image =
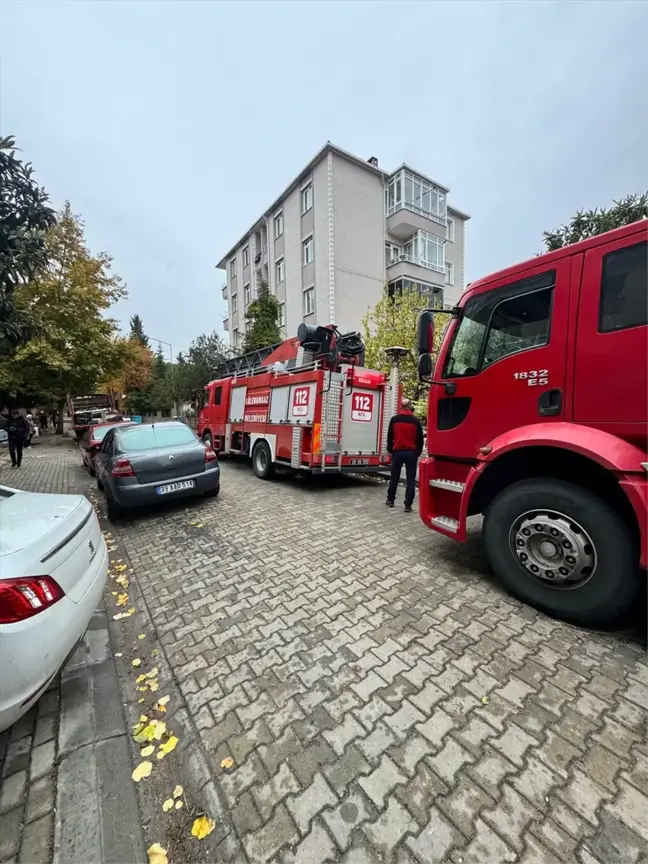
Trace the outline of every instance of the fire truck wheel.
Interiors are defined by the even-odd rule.
[[[485,513],[484,536],[486,555],[493,570],[507,590],[521,600],[552,615],[583,625],[597,626],[617,620],[635,601],[641,585],[635,544],[631,532],[616,511],[596,495],[574,484],[553,479],[528,479],[511,485],[496,497]]]
[[[206,432],[203,437],[203,443],[209,447],[213,449],[213,440],[212,436],[210,432]]]
[[[274,467],[269,446],[265,441],[258,441],[255,446],[252,455],[252,463],[254,472],[259,479],[270,480],[274,474]]]

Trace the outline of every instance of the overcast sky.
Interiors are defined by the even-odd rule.
[[[405,161],[451,188],[450,203],[471,214],[466,243],[467,281],[540,251],[542,230],[554,228],[580,208],[601,205],[648,186],[648,4],[642,0],[455,2],[334,2],[208,2],[5,0],[0,5],[0,134],[13,134],[58,207],[66,198],[85,219],[90,247],[109,251],[131,294],[117,310],[121,320],[140,312],[147,332],[181,350],[199,333],[221,328],[226,309],[220,290],[226,278],[213,266],[327,140],[364,158],[375,155],[388,171]]]

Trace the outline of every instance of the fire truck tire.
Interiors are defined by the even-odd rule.
[[[504,587],[520,600],[554,616],[585,626],[598,626],[618,620],[637,598],[641,582],[634,539],[628,527],[614,509],[596,495],[572,483],[550,479],[529,479],[510,485],[496,497],[485,513],[483,532],[486,554],[490,565]]]
[[[252,464],[254,472],[260,479],[268,480],[272,478],[274,474],[274,466],[269,446],[265,441],[258,441],[255,445],[252,455]]]
[[[203,436],[203,443],[209,447],[213,449],[213,438],[210,432],[206,432]]]

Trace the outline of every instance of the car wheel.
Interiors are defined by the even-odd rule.
[[[274,465],[272,461],[270,449],[268,445],[265,441],[259,441],[255,446],[252,455],[252,461],[254,473],[261,479],[267,480],[271,479],[274,474]]]
[[[108,492],[106,492],[106,496],[107,514],[110,521],[116,521],[123,517],[124,513],[123,508],[112,498]]]
[[[100,477],[96,476],[96,484],[99,491],[104,491],[104,486],[102,482],[99,478]]]
[[[215,498],[219,495],[220,489],[220,485],[218,485],[218,486],[211,490],[209,490],[203,493],[204,497],[209,498]]]
[[[90,475],[92,477],[96,476],[96,472],[94,466],[92,462],[90,462],[87,467]]]
[[[513,484],[498,495],[487,509],[484,521],[484,538],[486,554],[492,568],[504,586],[519,599],[554,616],[582,625],[596,626],[616,620],[632,605],[638,595],[640,582],[636,547],[629,529],[614,509],[596,495],[573,484],[559,480],[531,479]]]

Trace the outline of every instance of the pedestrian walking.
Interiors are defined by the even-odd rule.
[[[392,457],[391,475],[388,489],[386,502],[387,506],[393,508],[403,465],[406,470],[406,489],[404,505],[405,512],[411,512],[414,499],[417,468],[417,464],[423,448],[424,438],[422,424],[412,411],[412,402],[408,399],[402,399],[400,412],[391,418],[388,429],[387,448]]]
[[[29,436],[30,432],[29,424],[26,418],[15,408],[11,410],[7,428],[9,448],[12,466],[14,468],[19,468],[22,462],[23,448]]]

